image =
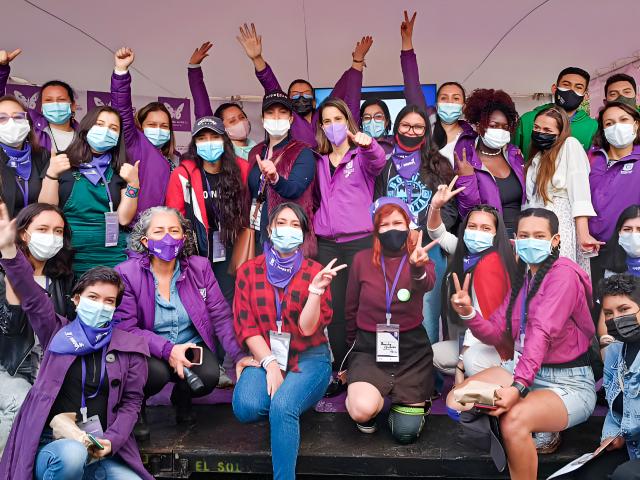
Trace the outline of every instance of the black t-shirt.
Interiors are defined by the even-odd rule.
[[[107,429],[108,391],[109,382],[106,370],[98,395],[93,398],[88,398],[95,393],[99,386],[101,373],[102,350],[85,355],[86,373],[85,394],[87,409],[87,418],[98,414],[103,430]],[[48,426],[52,418],[59,413],[76,412],[76,420],[80,421],[82,417],[80,413],[82,392],[82,357],[78,356],[73,362],[67,372],[64,381],[50,412],[46,425]]]
[[[636,342],[632,343],[627,343],[624,348],[624,361],[628,368],[633,364],[637,356],[640,351],[640,342]],[[614,400],[612,407],[614,411],[621,415],[623,414],[623,393],[621,392]],[[614,381],[619,381],[615,377]]]
[[[211,257],[213,250],[211,247],[213,244],[213,233],[220,230],[219,207],[218,207],[220,200],[218,197],[219,195],[220,173],[213,174],[203,170],[201,171],[203,183],[204,200],[209,227],[207,234],[210,247],[209,249],[209,257]]]
[[[522,188],[518,179],[513,170],[510,170],[509,176],[505,178],[495,178],[497,186],[498,187],[503,211],[503,219],[507,229],[515,230],[517,216],[521,210],[522,196]]]

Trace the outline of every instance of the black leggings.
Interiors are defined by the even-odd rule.
[[[212,392],[218,383],[219,377],[219,364],[215,354],[203,343],[197,345],[203,347],[203,360],[202,365],[192,367],[191,370],[200,377],[205,386],[204,390],[197,395],[192,394],[190,387],[185,380],[181,380],[165,360],[152,357],[148,358],[148,379],[144,388],[144,393],[145,399],[160,392],[168,382],[175,382],[176,388],[180,395],[188,398],[205,396]]]

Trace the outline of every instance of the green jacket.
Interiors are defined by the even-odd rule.
[[[520,148],[526,162],[529,158],[530,143],[534,120],[538,112],[554,106],[553,102],[548,104],[541,105],[521,116],[515,135],[513,144]],[[571,124],[571,134],[581,143],[586,151],[591,147],[593,138],[597,130],[598,125],[596,120],[588,116],[586,112],[582,110],[577,110],[572,119]]]

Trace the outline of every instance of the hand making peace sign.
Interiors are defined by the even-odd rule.
[[[436,245],[438,244],[438,240],[435,240],[426,245],[427,246],[422,247],[423,233],[422,229],[418,232],[418,236],[416,246],[411,255],[409,259],[410,264],[419,267],[425,266],[430,259],[428,255],[428,251]]]
[[[453,279],[456,292],[451,296],[451,303],[454,310],[461,316],[467,316],[471,314],[473,310],[471,298],[469,294],[470,281],[471,277],[469,273],[465,277],[463,286],[461,287],[457,274],[453,272]]]
[[[453,190],[455,184],[458,178],[457,174],[452,180],[448,186],[443,184],[438,186],[436,193],[433,197],[431,203],[432,208],[440,209],[454,197],[459,193],[467,187],[461,187],[457,189]]]
[[[323,290],[327,288],[340,270],[347,268],[348,264],[343,264],[336,267],[333,267],[338,258],[334,258],[315,276],[311,283],[311,286]]]

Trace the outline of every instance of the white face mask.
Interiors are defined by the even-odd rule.
[[[509,131],[501,129],[493,128],[488,128],[482,138],[483,143],[488,147],[494,149],[500,149],[510,142],[511,137]]]
[[[290,123],[288,119],[263,119],[263,125],[264,129],[272,136],[277,137],[281,137],[285,135],[289,131],[290,127]]]
[[[636,258],[640,258],[640,233],[632,232],[624,232],[619,234],[619,239],[618,243],[625,251],[629,257]]]
[[[30,234],[30,238],[28,245],[29,250],[33,257],[40,261],[45,261],[55,256],[63,247],[63,236],[58,235],[35,232]]]
[[[609,144],[617,148],[623,148],[633,143],[636,137],[637,131],[635,124],[625,123],[616,123],[604,129],[605,137]]]
[[[26,138],[30,131],[30,126],[27,120],[15,120],[10,118],[4,125],[0,125],[0,143],[2,143],[13,148],[19,147]]]

